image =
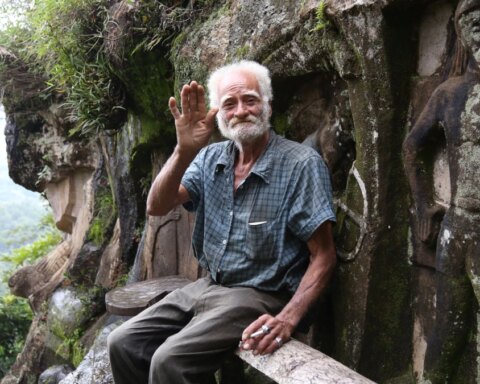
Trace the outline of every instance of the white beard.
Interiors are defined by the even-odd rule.
[[[250,143],[263,136],[270,129],[269,116],[269,109],[264,107],[260,116],[257,117],[250,115],[245,119],[232,118],[227,124],[225,117],[219,113],[217,115],[217,121],[220,132],[224,137],[233,141],[238,146],[246,143]]]

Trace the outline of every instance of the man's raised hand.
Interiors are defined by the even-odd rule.
[[[190,154],[196,155],[200,149],[207,145],[214,129],[214,122],[215,116],[218,111],[216,108],[207,111],[205,99],[205,89],[194,80],[189,84],[184,85],[181,91],[181,112],[179,111],[175,98],[171,97],[169,100],[169,107],[175,121],[177,136],[177,144],[180,150]]]

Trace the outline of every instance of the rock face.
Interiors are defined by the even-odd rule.
[[[71,371],[72,373],[72,368],[66,365],[56,365],[58,366],[53,366],[44,371],[39,377],[38,384],[57,384],[67,376]]]
[[[147,50],[124,55],[135,29],[137,3],[114,1],[108,13],[112,22],[105,32],[109,43],[105,47],[110,64],[125,87],[127,119],[114,130],[87,138],[72,138],[67,134],[70,127],[58,100],[35,102],[33,86],[17,94],[16,100],[31,100],[9,105],[6,131],[11,178],[32,190],[45,191],[55,213],[56,225],[65,232],[65,242],[38,264],[18,272],[12,279],[13,292],[30,297],[39,313],[42,302],[61,291],[60,284],[110,289],[121,280],[135,281],[173,274],[194,279],[205,274],[195,262],[189,243],[194,217],[180,208],[161,218],[145,217],[145,199],[151,181],[164,163],[176,142],[171,119],[166,111],[167,99],[191,78],[203,82],[211,69],[236,59],[254,59],[268,66],[272,74],[274,93],[272,124],[277,132],[320,150],[331,171],[338,219],[335,231],[339,264],[329,291],[318,306],[308,343],[378,383],[477,382],[480,370],[476,355],[480,345],[477,320],[479,293],[478,249],[479,122],[479,49],[469,15],[479,11],[477,1],[340,0],[283,2],[275,0],[236,0],[214,2],[205,1],[174,2],[179,15],[201,15],[193,22],[169,23],[169,12],[156,15],[171,35]],[[43,350],[50,331],[42,330],[35,357],[26,349],[3,383],[19,383],[63,359]],[[106,328],[77,371],[65,378],[62,383],[112,382],[103,348]],[[15,61],[11,53],[0,51],[3,61],[12,65]],[[75,327],[82,333],[90,327],[88,319]],[[93,343],[85,340],[87,350]]]
[[[104,327],[102,331],[96,339],[95,343],[87,354],[84,359],[75,372],[71,373],[58,383],[62,384],[88,384],[92,383],[105,384],[114,384],[113,379],[108,358],[107,343],[108,334],[118,325],[114,323]]]

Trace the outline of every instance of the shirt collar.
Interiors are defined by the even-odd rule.
[[[266,149],[257,161],[250,172],[260,177],[268,184],[271,171],[273,152],[272,148],[279,137],[273,130],[270,130],[269,139]],[[214,172],[217,173],[222,170],[227,169],[233,169],[235,156],[237,150],[233,142],[234,141],[229,141],[225,149],[217,160]]]

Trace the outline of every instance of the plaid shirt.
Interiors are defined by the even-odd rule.
[[[181,183],[188,190],[191,201],[184,206],[196,212],[196,221],[192,240],[195,254],[201,266],[207,269],[217,283],[228,286],[248,286],[269,291],[285,290],[294,293],[309,263],[309,253],[306,242],[317,228],[326,220],[335,221],[330,182],[328,171],[321,157],[311,148],[283,138],[270,131],[270,137],[266,150],[257,161],[248,176],[234,193],[234,162],[237,149],[231,140],[210,145],[202,149],[185,173]]]

